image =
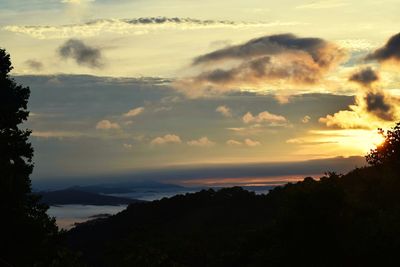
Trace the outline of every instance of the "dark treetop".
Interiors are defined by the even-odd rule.
[[[10,77],[11,65],[10,56],[4,49],[0,49],[0,210],[1,214],[0,227],[0,266],[58,266],[62,257],[69,253],[59,246],[59,234],[54,219],[49,218],[46,213],[47,206],[39,203],[39,197],[31,193],[31,181],[29,177],[33,169],[33,149],[28,140],[31,131],[18,128],[21,123],[27,120],[29,113],[27,106],[30,93],[29,88],[18,84]],[[68,262],[67,258],[63,262]]]

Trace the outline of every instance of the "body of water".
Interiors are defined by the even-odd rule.
[[[128,205],[112,206],[81,205],[59,205],[55,206],[50,206],[50,207],[47,213],[51,216],[56,218],[57,225],[63,229],[71,229],[77,223],[81,223],[97,217],[97,215],[113,215],[125,209]],[[188,190],[163,192],[151,191],[145,191],[128,193],[120,194],[110,194],[113,196],[123,197],[147,201],[159,200],[166,197],[172,197],[179,194],[193,193],[202,189],[192,190]],[[258,194],[264,194],[268,193],[268,189],[260,187],[250,191],[254,191]]]
[[[107,214],[112,215],[117,213],[123,210],[127,207],[126,205],[114,206],[106,206],[84,205],[60,205],[56,206],[50,206],[50,207],[47,213],[51,216],[56,218],[57,225],[63,229],[69,229],[73,227],[75,223],[79,223],[84,222],[88,220],[93,219],[98,215],[103,215]]]
[[[81,223],[97,217],[97,215],[113,215],[125,209],[128,205],[111,206],[81,205],[64,205],[50,206],[50,207],[47,213],[51,216],[56,218],[57,225],[63,229],[71,229],[77,223]],[[186,191],[173,191],[167,192],[147,191],[137,192],[122,194],[111,194],[109,195],[135,199],[147,201],[159,200],[165,197],[171,197],[178,194],[183,194],[191,192],[196,192],[193,190]]]

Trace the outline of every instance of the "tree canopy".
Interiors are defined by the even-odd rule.
[[[387,164],[391,165],[395,164],[400,165],[400,121],[396,126],[386,132],[379,128],[379,133],[385,137],[384,141],[374,149],[370,151],[370,153],[366,157],[367,162],[371,165],[378,165]]]
[[[257,195],[239,188],[227,188],[216,191],[211,189],[192,194],[181,195],[152,202],[132,204],[123,212],[105,219],[100,219],[81,224],[68,233],[71,247],[81,252],[89,266],[103,267],[114,266],[227,266],[232,267],[253,266],[383,266],[398,265],[400,261],[397,255],[400,242],[399,220],[400,216],[400,185],[399,172],[388,166],[384,168],[372,166],[358,169],[344,175],[330,173],[316,181],[309,177],[298,183],[290,183],[273,189],[266,195]]]
[[[28,119],[29,113],[27,106],[30,93],[30,89],[19,84],[10,76],[10,72],[13,68],[10,60],[10,56],[4,49],[0,49],[0,206],[2,215],[0,226],[0,266],[57,266],[62,253],[68,253],[59,249],[59,233],[54,219],[49,217],[46,213],[48,207],[39,202],[39,197],[32,193],[30,175],[33,169],[33,149],[29,139],[31,131],[26,129],[20,129],[19,125]]]

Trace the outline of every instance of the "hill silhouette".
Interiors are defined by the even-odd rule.
[[[76,188],[66,188],[68,189],[45,192],[41,192],[37,193],[41,196],[41,202],[50,205],[67,205],[71,204],[90,205],[114,205],[129,204],[137,202],[141,202],[138,200],[127,198],[111,196],[104,195],[96,193],[83,191]]]
[[[84,259],[91,266],[293,266],[366,266],[392,264],[400,261],[396,256],[400,245],[400,173],[396,165],[378,165],[354,170],[344,176],[330,173],[318,180],[308,177],[300,182],[275,188],[266,195],[257,195],[238,187],[223,189],[216,191],[211,189],[192,194],[180,195],[167,199],[145,203],[132,204],[125,211],[106,219],[101,219],[79,225],[68,233],[69,244],[74,250],[81,251]]]

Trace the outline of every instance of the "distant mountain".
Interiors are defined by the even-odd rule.
[[[143,201],[128,198],[109,196],[99,194],[85,191],[79,190],[75,188],[69,188],[67,189],[54,191],[44,192],[38,192],[42,197],[41,202],[50,205],[67,205],[71,204],[92,205],[117,205],[137,203]]]
[[[177,185],[168,184],[168,181],[185,181],[212,178],[241,178],[246,177],[250,178],[265,177],[303,177],[311,175],[323,174],[327,170],[334,171],[338,173],[345,173],[356,167],[365,166],[365,157],[351,156],[353,157],[342,157],[278,163],[277,162],[233,164],[209,164],[168,167],[151,170],[140,170],[119,174],[92,175],[82,176],[69,176],[37,177],[33,179],[32,184],[34,191],[55,190],[59,190],[76,185],[83,186],[91,186],[96,185],[108,187],[137,188],[162,187],[172,187]],[[274,182],[277,184],[285,184],[286,180],[283,178]]]
[[[172,184],[161,183],[153,181],[144,181],[140,182],[129,182],[111,183],[94,185],[82,186],[75,186],[71,188],[82,191],[95,193],[106,194],[122,194],[138,192],[146,192],[150,191],[155,192],[168,192],[172,191],[176,192],[183,191],[187,190],[187,188],[178,185]]]

